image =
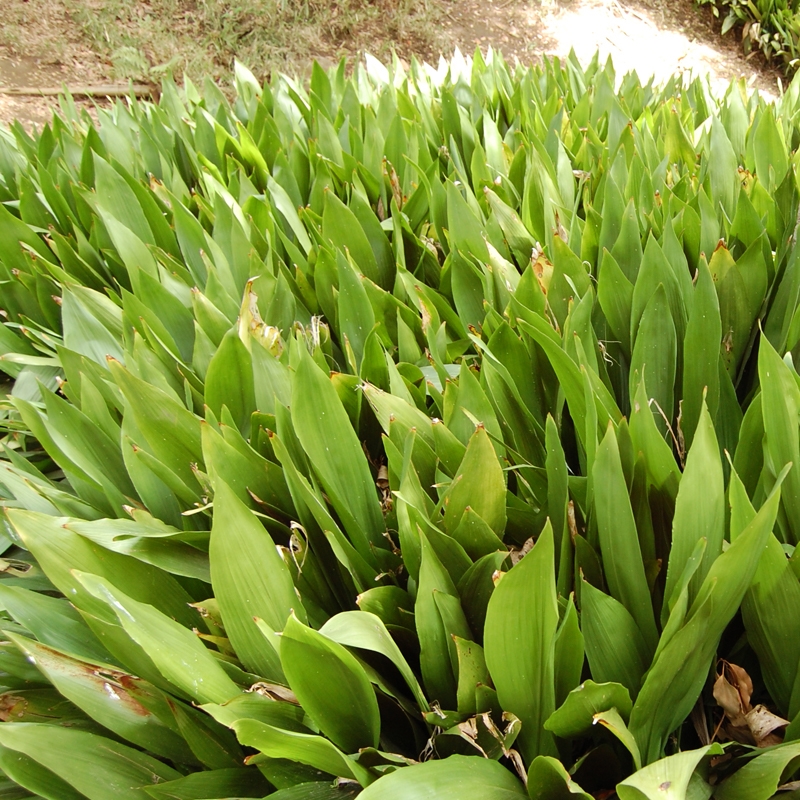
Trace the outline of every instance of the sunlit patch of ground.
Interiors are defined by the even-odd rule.
[[[708,75],[713,88],[723,92],[732,78],[744,77],[748,84],[757,86],[763,94],[775,96],[777,87],[774,78],[766,76],[738,52],[721,48],[719,42],[699,41],[693,29],[697,22],[689,17],[682,26],[680,19],[659,17],[658,10],[631,3],[622,4],[614,0],[575,0],[567,5],[552,4],[543,16],[541,9],[533,8],[529,12],[540,19],[541,33],[548,41],[548,52],[565,57],[573,48],[581,61],[586,62],[597,49],[603,60],[611,55],[619,77],[634,69],[643,81],[652,77],[661,84],[674,74]],[[665,20],[671,27],[664,27]]]

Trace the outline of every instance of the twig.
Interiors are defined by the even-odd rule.
[[[41,96],[50,97],[56,97],[68,92],[74,97],[100,98],[105,97],[126,97],[130,96],[143,97],[155,97],[158,93],[158,88],[152,85],[140,84],[135,84],[130,86],[110,85],[84,86],[71,87],[67,86],[58,88],[50,87],[0,87],[0,95],[27,97]]]

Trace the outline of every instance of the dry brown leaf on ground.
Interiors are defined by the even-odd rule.
[[[721,660],[721,671],[714,684],[713,695],[724,714],[720,727],[721,738],[765,748],[783,742],[782,729],[789,725],[789,721],[774,714],[763,705],[751,706],[753,688],[752,680],[746,671],[740,666]]]

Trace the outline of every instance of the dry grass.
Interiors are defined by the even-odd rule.
[[[78,0],[51,0],[64,3],[92,47],[110,59],[114,78],[159,80],[166,75],[221,79],[229,75],[234,57],[250,66],[259,77],[266,77],[271,70],[303,71],[312,58],[331,59],[368,50],[382,57],[392,51],[433,55],[440,47],[436,0],[276,0]]]

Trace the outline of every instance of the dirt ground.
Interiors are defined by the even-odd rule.
[[[698,9],[691,0],[497,0],[444,0],[439,20],[441,39],[448,51],[457,46],[467,55],[476,47],[501,49],[508,60],[533,61],[545,54],[564,56],[574,49],[580,59],[587,62],[598,48],[603,56],[612,56],[619,75],[634,69],[643,80],[653,74],[660,81],[674,73],[707,74],[713,86],[722,90],[732,78],[744,77],[749,85],[770,96],[779,93],[780,73],[768,67],[756,56],[749,60],[743,56],[734,31],[720,39],[717,24],[708,7]],[[73,88],[113,83],[113,70],[108,58],[92,49],[68,12],[65,0],[0,0],[0,124],[18,120],[27,128],[40,126],[50,118],[54,97],[11,95],[6,90]],[[319,53],[326,60],[335,53]]]

